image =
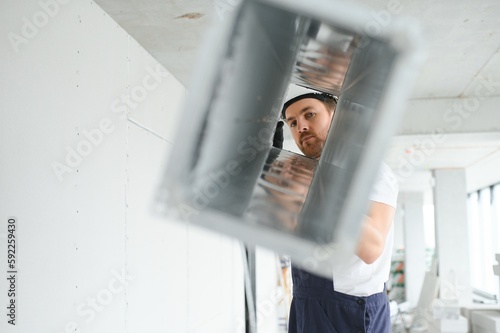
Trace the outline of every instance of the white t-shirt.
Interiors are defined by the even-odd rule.
[[[350,261],[340,267],[336,267],[333,273],[334,289],[339,292],[355,296],[368,296],[377,293],[382,292],[384,288],[384,283],[388,280],[391,263],[391,259],[393,246],[393,237],[394,227],[392,224],[389,233],[388,233],[384,250],[381,256],[373,263],[368,265],[361,260],[358,256],[354,255]],[[370,197],[370,201],[380,202],[396,208],[398,189],[398,182],[394,173],[386,164],[382,163]]]

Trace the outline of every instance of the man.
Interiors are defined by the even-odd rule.
[[[387,180],[394,179],[388,166],[383,165],[371,195],[371,206],[363,222],[356,252],[345,266],[335,268],[332,281],[293,267],[292,271],[293,283],[293,297],[290,314],[289,332],[327,333],[334,332],[359,332],[382,333],[391,332],[389,305],[385,289],[385,283],[389,275],[392,246],[392,224],[397,198],[397,188]],[[289,126],[293,139],[301,151],[308,157],[319,159],[335,112],[336,100],[332,95],[317,93],[308,93],[297,96],[285,103],[282,112],[282,117]]]

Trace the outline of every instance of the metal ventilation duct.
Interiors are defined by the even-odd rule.
[[[248,243],[261,245],[292,256],[294,262],[321,275],[330,276],[332,266],[347,252],[354,249],[363,215],[367,211],[369,194],[386,146],[398,123],[418,59],[418,37],[412,24],[394,20],[389,26],[374,28],[376,22],[369,14],[340,2],[319,0],[305,2],[289,0],[271,1],[248,1],[243,2],[232,18],[216,24],[206,43],[189,94],[175,147],[158,194],[158,208],[162,213],[236,237]],[[336,112],[320,161],[271,147],[273,134],[289,84],[297,84],[339,96]]]

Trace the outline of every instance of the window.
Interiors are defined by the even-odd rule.
[[[468,212],[470,252],[471,274],[471,279],[472,287],[491,294],[497,295],[497,300],[499,293],[499,282],[498,277],[493,274],[493,266],[497,264],[495,258],[495,254],[500,252],[500,184],[479,190],[468,195]]]

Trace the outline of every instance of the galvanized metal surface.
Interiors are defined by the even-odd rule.
[[[272,3],[245,0],[232,20],[228,20],[217,26],[207,43],[197,71],[197,79],[189,97],[179,135],[184,138],[174,149],[157,201],[163,212],[238,238],[247,243],[262,245],[292,256],[295,263],[322,275],[329,276],[333,265],[354,249],[363,215],[368,207],[368,196],[386,146],[396,127],[415,70],[417,43],[414,30],[397,22],[375,35],[366,34],[359,29],[369,17],[357,9],[329,1],[314,1],[306,6],[300,2],[283,0]],[[321,158],[316,160],[271,147],[274,128],[278,119],[286,91],[290,84],[298,84],[340,96],[336,112]]]

